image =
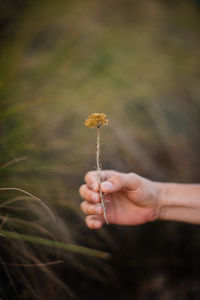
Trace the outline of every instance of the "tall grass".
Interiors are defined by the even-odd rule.
[[[200,96],[199,81],[199,40],[200,22],[198,6],[192,2],[138,1],[80,1],[48,0],[37,2],[31,1],[11,1],[2,3],[1,16],[2,22],[0,72],[0,122],[1,126],[0,151],[0,188],[14,187],[38,196],[53,212],[57,223],[52,221],[45,209],[16,191],[1,191],[0,211],[2,232],[13,232],[19,237],[27,236],[57,243],[75,245],[112,254],[111,259],[105,260],[35,243],[2,237],[1,248],[2,266],[1,297],[11,299],[63,299],[70,298],[93,299],[150,299],[165,299],[199,297],[199,247],[198,228],[193,225],[170,223],[156,223],[133,228],[112,226],[93,232],[86,228],[79,206],[81,200],[78,194],[78,188],[86,171],[95,168],[95,136],[82,126],[86,115],[94,111],[102,111],[108,114],[110,125],[104,133],[103,168],[115,169],[127,172],[133,171],[156,180],[184,182],[198,182],[200,178],[199,163]],[[47,265],[52,261],[58,264]]]

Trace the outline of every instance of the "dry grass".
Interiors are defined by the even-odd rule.
[[[12,264],[39,264],[51,261],[65,260],[61,264],[32,269],[6,266],[14,280],[19,296],[25,299],[38,298],[62,299],[71,298],[94,299],[98,293],[100,299],[111,299],[115,296],[119,299],[147,299],[151,296],[155,299],[190,299],[188,295],[199,298],[199,244],[198,231],[195,226],[173,223],[151,224],[134,228],[109,227],[93,233],[84,226],[84,218],[79,208],[80,200],[78,188],[86,171],[95,168],[95,135],[82,126],[86,115],[94,111],[103,111],[108,114],[110,125],[104,132],[103,167],[129,172],[133,171],[156,180],[187,182],[199,182],[200,108],[199,67],[200,26],[199,9],[193,2],[137,1],[80,1],[46,0],[41,2],[29,1],[2,3],[1,17],[2,23],[0,70],[0,120],[1,124],[0,155],[0,187],[15,187],[38,196],[50,207],[56,218],[56,224],[49,218],[48,213],[35,202],[16,200],[19,195],[17,191],[1,191],[1,217],[3,229],[40,238],[57,240],[63,243],[75,244],[112,253],[112,260],[107,262],[23,241],[3,240],[1,252],[2,260]],[[14,291],[4,275],[2,281],[5,294],[10,298]],[[157,278],[161,278],[161,290]],[[3,207],[6,202],[9,206]]]

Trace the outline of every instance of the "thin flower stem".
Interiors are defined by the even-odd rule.
[[[97,126],[97,141],[96,156],[97,170],[98,178],[99,190],[101,201],[102,206],[103,210],[104,217],[105,221],[107,224],[107,225],[109,224],[107,220],[106,214],[106,210],[105,203],[103,197],[103,195],[101,187],[101,174],[100,157],[99,159],[100,155],[100,126]]]

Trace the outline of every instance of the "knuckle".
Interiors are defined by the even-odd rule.
[[[136,176],[136,174],[132,172],[131,172],[127,174],[127,176],[132,177],[132,178]]]
[[[83,202],[81,202],[80,206],[82,211],[84,211],[85,207],[85,201]]]
[[[90,228],[91,228],[91,220],[90,216],[86,216],[85,221],[86,225]]]
[[[89,214],[93,213],[93,211],[92,206],[85,201],[81,203],[81,208],[84,213],[89,215]]]
[[[132,172],[128,173],[127,175],[130,179],[135,181],[135,183],[139,183],[140,181],[140,177],[136,174]]]
[[[118,184],[121,180],[121,176],[118,174],[116,174],[112,179],[113,183]]]
[[[90,201],[94,202],[96,200],[94,192],[89,189],[88,188],[86,185],[82,185],[79,189],[80,196],[85,200],[88,201]],[[98,198],[98,193],[97,196]]]
[[[86,185],[82,185],[81,187],[80,185],[79,192],[80,196],[83,198],[85,198],[86,191],[85,190]]]
[[[113,176],[119,175],[119,172],[115,171],[117,170],[112,169],[108,171],[112,174],[110,175]]]
[[[81,185],[79,188],[79,194],[82,194],[83,188],[84,190],[84,185]]]
[[[89,181],[91,178],[94,172],[95,171],[90,171],[86,173],[84,177],[85,182]]]
[[[88,174],[90,172],[86,173],[84,177],[84,181],[87,182]]]

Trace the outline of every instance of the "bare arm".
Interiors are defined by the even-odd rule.
[[[158,183],[159,189],[160,191],[159,196],[160,208],[159,219],[164,220],[172,220],[200,224],[200,184],[187,184],[165,183]]]

